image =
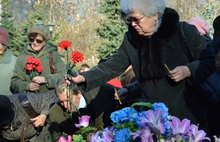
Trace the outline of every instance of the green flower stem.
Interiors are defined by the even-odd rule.
[[[131,109],[132,108],[136,106],[143,106],[147,107],[152,108],[152,104],[148,102],[136,102],[138,103],[134,103],[131,105]]]

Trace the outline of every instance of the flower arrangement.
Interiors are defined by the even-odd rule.
[[[43,67],[41,62],[39,58],[35,58],[31,56],[27,56],[26,59],[26,70],[30,76],[31,80],[36,76],[40,75],[42,72],[43,71]]]
[[[91,130],[84,141],[82,135],[78,135],[68,136],[71,137],[73,142],[132,142],[173,142],[201,142],[205,140],[211,141],[206,135],[206,134],[203,130],[199,130],[197,126],[190,123],[190,120],[186,119],[181,120],[175,116],[171,116],[168,112],[168,108],[162,103],[155,103],[153,104],[145,102],[139,102],[134,104],[130,107],[126,107],[120,110],[113,112],[110,117],[112,121],[112,126],[99,131],[96,130],[91,133]],[[133,106],[143,105],[149,108],[149,110],[138,112]],[[63,137],[61,137],[58,142],[71,142],[69,138],[69,140],[67,140]],[[84,129],[89,125],[81,125],[80,129]]]
[[[75,68],[76,64],[77,63],[82,62],[84,59],[83,54],[80,52],[76,50],[77,51],[72,51],[71,56],[72,54],[71,58],[72,62],[69,62],[68,50],[71,46],[72,43],[70,41],[66,40],[62,40],[59,44],[59,46],[60,48],[65,50],[66,52],[66,59],[67,65],[66,63],[67,67],[67,75],[70,74],[74,66]]]
[[[72,51],[71,56],[71,58],[72,62],[69,62],[69,59],[68,50],[71,46],[72,43],[70,41],[66,40],[62,40],[59,44],[59,46],[60,48],[65,50],[66,52],[66,67],[67,71],[66,76],[69,77],[76,75],[77,75],[77,73],[71,70],[76,66],[76,63],[82,62],[84,59],[83,54],[80,52],[76,50],[77,51]],[[73,106],[78,112],[79,114],[79,112],[75,105],[73,104],[70,93],[69,85],[68,84],[66,88],[67,92],[67,99],[70,103],[72,108]],[[66,116],[71,118],[72,116],[72,112],[70,112],[67,110],[67,114],[71,114],[68,116]]]

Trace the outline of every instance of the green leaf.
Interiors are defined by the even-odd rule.
[[[74,135],[72,136],[73,140],[73,142],[86,142],[86,140],[83,140],[83,139],[82,135],[78,134],[80,135]]]
[[[92,132],[96,131],[96,128],[88,126],[86,127],[81,127],[80,129],[82,134],[90,132]]]

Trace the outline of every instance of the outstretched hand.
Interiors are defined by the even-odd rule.
[[[68,72],[66,76],[65,74],[65,79],[68,84],[70,84],[71,80],[72,81],[77,84],[85,81],[85,80],[84,76],[80,75],[76,72],[74,71],[70,71],[72,72]]]

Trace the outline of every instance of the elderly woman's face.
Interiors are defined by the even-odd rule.
[[[152,35],[156,30],[158,22],[158,14],[156,14],[156,15],[152,17],[148,17],[139,12],[135,11],[135,12],[130,13],[132,14],[127,15],[127,17],[125,21],[127,24],[131,24],[139,35],[148,36]]]
[[[32,38],[32,37],[29,39],[31,43],[31,46],[33,50],[37,51],[42,50],[40,49],[44,46],[45,42],[45,41],[42,35],[39,34],[35,37],[37,38]]]

